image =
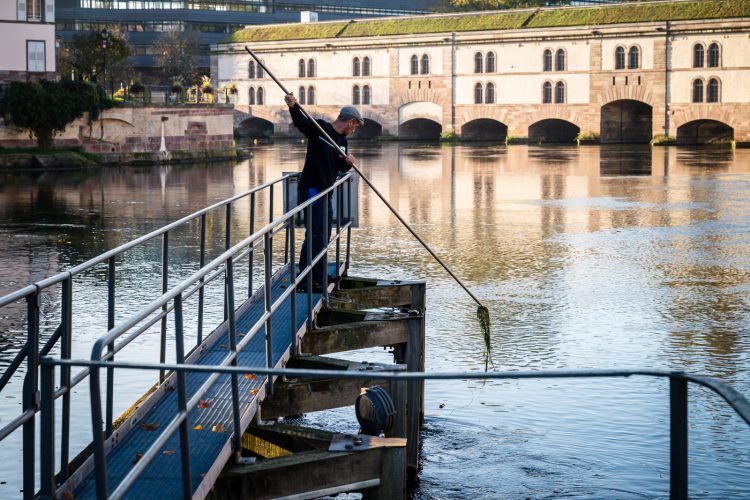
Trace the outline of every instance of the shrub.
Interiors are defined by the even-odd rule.
[[[581,142],[600,142],[600,134],[596,132],[590,131],[580,131],[576,137],[576,141]]]
[[[210,77],[209,77],[205,75],[201,77],[201,82],[199,86],[200,87],[200,91],[205,94],[209,94],[213,93],[213,87],[211,83]]]
[[[132,79],[128,89],[129,93],[134,94],[139,94],[143,92],[145,87],[140,79],[136,77]]]
[[[440,141],[445,142],[458,142],[459,138],[456,133],[452,130],[447,130],[449,131],[443,132],[440,135]]]
[[[177,77],[172,80],[171,85],[171,92],[175,93],[179,93],[182,91],[184,84],[182,77]]]
[[[664,135],[657,135],[652,138],[651,144],[657,146],[661,146],[672,145],[676,143],[676,139],[674,136]]]

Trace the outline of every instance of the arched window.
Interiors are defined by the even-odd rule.
[[[314,59],[309,59],[308,62],[307,73],[307,77],[315,77],[316,75],[316,70],[315,63]]]
[[[248,96],[249,101],[248,102],[249,105],[255,105],[255,89],[254,87],[250,87],[249,89]]]
[[[371,72],[370,58],[366,56],[366,57],[363,58],[362,67],[362,75],[365,76],[370,76]]]
[[[476,83],[475,87],[474,88],[474,100],[475,104],[482,104],[483,102],[483,87],[481,83]]]
[[[486,61],[485,68],[487,73],[493,73],[496,71],[495,66],[495,56],[494,52],[488,52],[487,56],[486,57]]]
[[[428,55],[424,54],[421,59],[421,74],[429,74],[430,72],[430,60]]]
[[[543,60],[543,71],[552,71],[552,52],[549,48],[544,51]]]
[[[419,63],[418,56],[414,54],[411,58],[411,62],[410,73],[413,75],[417,75],[419,71]]]
[[[617,47],[615,53],[615,69],[618,70],[625,69],[625,51],[624,47]]]
[[[483,71],[483,57],[481,53],[477,52],[474,57],[474,73],[482,73]]]
[[[298,76],[299,78],[303,78],[305,77],[306,69],[306,64],[304,60],[305,59],[299,59],[298,64]]]
[[[307,103],[310,105],[314,105],[316,104],[315,99],[315,91],[314,87],[310,86],[307,91]]]
[[[702,79],[697,79],[693,81],[692,96],[692,103],[703,103],[703,93],[704,87]]]
[[[640,67],[640,56],[639,58],[640,53],[639,48],[635,46],[631,46],[629,50],[628,55],[628,69],[636,69]]]
[[[256,66],[255,61],[251,61],[249,62],[248,71],[248,78],[250,79],[254,79],[256,75]]]
[[[353,87],[352,96],[352,102],[355,106],[360,104],[360,88],[357,84]]]
[[[485,100],[486,104],[491,104],[495,102],[495,88],[493,83],[488,83],[486,87]]]
[[[565,56],[565,51],[562,49],[558,49],[556,53],[555,60],[555,71],[565,71],[566,67]]]
[[[353,60],[352,75],[356,77],[361,75],[360,74],[360,59],[356,56]]]
[[[698,43],[693,46],[693,68],[700,68],[704,66],[704,48],[702,44]]]
[[[364,85],[363,88],[363,95],[362,104],[365,105],[370,105],[371,103],[371,93],[370,86],[368,85]]]
[[[258,105],[264,105],[264,92],[263,88],[258,88],[257,91],[257,96],[256,101]]]
[[[300,86],[298,90],[298,100],[299,104],[304,105],[306,104],[306,92],[305,87],[301,86]]]
[[[708,58],[707,56],[708,67],[720,67],[720,51],[718,43],[711,43],[708,49]]]
[[[707,102],[711,103],[715,103],[720,102],[720,87],[718,79],[714,78],[711,78],[708,83],[707,88]]]
[[[565,83],[561,81],[558,81],[555,86],[555,103],[565,103]]]
[[[552,86],[551,82],[548,81],[543,84],[543,103],[547,104],[548,103],[552,103]]]
[[[264,71],[262,67],[263,66],[258,65],[256,69],[256,78],[260,79],[264,78]]]

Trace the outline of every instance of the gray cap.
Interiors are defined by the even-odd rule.
[[[364,120],[362,116],[358,110],[353,106],[343,106],[340,111],[339,115],[346,118],[351,119],[356,119],[360,125],[364,125]]]

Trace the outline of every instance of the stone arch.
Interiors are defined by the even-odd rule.
[[[407,140],[434,140],[438,139],[442,130],[442,106],[433,102],[425,101],[413,101],[401,106],[398,111],[398,132],[399,138]]]
[[[653,114],[652,106],[639,100],[629,99],[620,99],[605,104],[601,109],[600,135],[602,143],[631,143],[635,144],[642,143],[648,143],[652,140]]]
[[[731,142],[734,138],[734,128],[727,124],[721,121],[710,119],[699,119],[685,123],[677,128],[676,140],[678,145],[696,145],[719,144],[726,144]]]
[[[383,130],[382,124],[372,119],[365,117],[364,120],[364,124],[360,127],[357,130],[351,137],[353,139],[370,139],[375,138],[381,135]]]
[[[274,134],[274,127],[273,123],[262,118],[255,117],[251,117],[244,120],[239,124],[238,131],[239,135],[244,138],[267,138]]]
[[[398,115],[398,120],[399,126],[407,121],[418,118],[426,119],[434,121],[440,124],[442,123],[442,105],[429,101],[413,101],[399,106]]]
[[[581,128],[567,120],[556,118],[547,118],[538,121],[530,125],[528,129],[528,139],[530,143],[569,143],[574,142]]]
[[[461,128],[461,139],[471,141],[494,141],[503,142],[506,140],[508,132],[508,126],[500,121],[490,118],[477,118],[464,123]]]

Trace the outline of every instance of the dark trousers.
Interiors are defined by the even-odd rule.
[[[300,270],[304,269],[308,264],[307,255],[308,245],[312,244],[312,258],[315,259],[316,255],[324,249],[329,241],[332,228],[333,213],[330,193],[328,203],[322,198],[313,203],[311,210],[311,217],[309,221],[305,215],[305,237],[300,251],[299,266]],[[325,276],[327,272],[327,258],[325,254],[313,269],[313,279],[314,283],[323,284]],[[298,190],[298,198],[300,205],[316,194],[306,190]],[[327,221],[327,235],[325,225],[327,219]]]

